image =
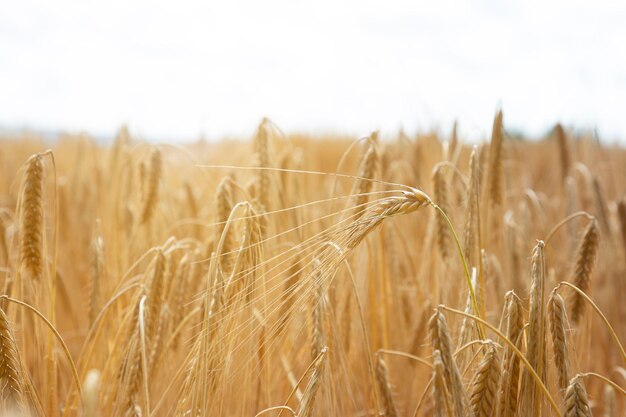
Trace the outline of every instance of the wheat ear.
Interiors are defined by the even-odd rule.
[[[535,247],[533,252],[530,295],[529,326],[527,334],[527,347],[526,358],[544,383],[545,381],[546,340],[545,335],[545,302],[544,298],[545,274],[544,243],[540,240]],[[525,371],[522,376],[522,380],[519,409],[522,415],[539,415],[541,403],[540,391],[538,386],[529,373]]]
[[[570,171],[571,161],[570,151],[566,135],[564,130],[561,124],[557,124],[554,129],[554,133],[556,137],[557,142],[559,151],[560,162],[561,174],[562,181],[564,182]]]
[[[593,219],[586,228],[580,245],[578,249],[577,253],[572,282],[573,284],[587,294],[590,289],[590,282],[596,256],[598,250],[599,238],[597,222]],[[571,315],[573,323],[578,324],[584,312],[585,302],[580,294],[575,292],[571,301]]]
[[[618,203],[617,209],[618,213],[619,223],[622,237],[624,253],[626,257],[626,198],[622,198]]]
[[[477,258],[478,250],[476,250],[476,237],[479,233],[478,226],[478,206],[480,191],[479,165],[478,150],[475,145],[470,156],[469,175],[469,186],[468,190],[464,237],[464,251],[468,264],[476,266],[478,262]]]
[[[380,353],[377,357],[377,361],[375,370],[377,383],[383,400],[383,404],[384,408],[383,415],[387,417],[398,417],[398,412],[393,397],[392,388],[389,379],[387,366]]]
[[[9,321],[4,311],[0,307],[0,382],[2,385],[2,397],[7,403],[10,408],[17,408],[24,411],[25,403],[24,404],[25,385],[21,363],[17,347]]]
[[[260,211],[265,212],[263,211],[271,210],[270,205],[270,198],[268,194],[270,189],[270,173],[266,168],[270,167],[269,158],[269,129],[270,121],[266,118],[264,118],[258,128],[254,141],[255,162],[257,167],[261,168],[257,174],[257,183],[256,196],[261,206]]]
[[[154,148],[151,153],[150,158],[149,174],[146,193],[141,218],[141,223],[148,223],[153,216],[159,197],[159,186],[162,174],[162,158],[161,153],[158,148]]]
[[[89,300],[88,312],[89,322],[92,325],[100,309],[102,302],[102,285],[106,282],[105,271],[104,246],[103,238],[98,231],[99,227],[96,227],[96,233],[92,240],[90,251],[90,265]]]
[[[564,417],[591,417],[591,413],[586,391],[581,381],[581,379],[577,374],[570,382],[567,388],[565,398],[565,410]]]
[[[489,149],[488,182],[489,180],[488,191],[491,203],[495,205],[500,205],[502,202],[502,159],[503,133],[503,115],[501,110],[499,110],[494,118],[491,141]]]
[[[443,171],[441,164],[436,170],[433,175],[434,191],[434,198],[436,203],[444,212],[449,213],[449,196],[447,179]],[[449,259],[449,250],[451,239],[446,221],[442,216],[438,216],[437,240],[439,249],[441,256],[445,259]]]
[[[516,411],[520,376],[520,360],[515,354],[509,345],[505,346],[504,365],[505,375],[502,380],[500,399],[500,407],[498,415],[504,417],[513,417]],[[506,336],[520,351],[523,343],[522,336],[522,331],[524,326],[522,302],[519,298],[513,291],[509,291],[505,297],[506,302],[507,326],[507,331]]]
[[[495,410],[497,403],[499,382],[500,378],[500,362],[494,343],[488,343],[487,352],[484,358],[479,365],[475,376],[471,385],[472,387],[470,399],[470,404],[474,417],[491,417]]]
[[[567,388],[569,381],[569,369],[566,330],[568,326],[568,322],[563,299],[556,291],[552,291],[550,299],[548,303],[548,314],[550,321],[550,329],[554,354],[554,361],[557,371],[559,389],[564,393]]]
[[[325,376],[326,362],[326,357],[328,348],[324,347],[316,360],[312,374],[306,387],[301,401],[296,414],[299,417],[310,417],[313,412],[316,397],[321,383],[321,379]]]
[[[434,380],[432,393],[435,405],[435,417],[451,417],[455,415],[453,412],[453,408],[451,404],[450,394],[446,386],[446,373],[444,364],[442,360],[441,352],[438,350],[433,350],[433,380]]]
[[[41,155],[37,154],[32,156],[28,159],[22,187],[20,229],[21,227],[20,242],[20,262],[31,275],[34,279],[40,279],[43,268],[42,246],[43,234],[43,165]]]
[[[445,371],[445,376],[446,384],[450,392],[454,405],[455,416],[460,417],[465,416],[468,404],[466,392],[462,382],[460,373],[453,357],[452,346],[446,319],[438,307],[430,320],[429,325],[433,350],[439,350]]]
[[[363,213],[365,204],[369,201],[369,195],[367,195],[372,189],[373,182],[369,180],[374,178],[379,162],[379,155],[376,149],[378,136],[376,132],[374,132],[367,141],[368,146],[361,160],[358,173],[358,177],[360,177],[355,184],[352,193],[356,195],[354,213],[356,219]]]

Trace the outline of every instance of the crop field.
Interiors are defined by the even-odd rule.
[[[474,145],[455,134],[373,132],[368,138],[286,135],[267,118],[250,135],[239,140],[177,144],[145,142],[122,128],[110,144],[77,133],[46,141],[29,132],[0,137],[0,416],[64,417],[371,416],[403,417],[626,416],[626,149],[557,125],[546,137],[530,140],[508,134],[501,110],[495,115],[491,136]]]

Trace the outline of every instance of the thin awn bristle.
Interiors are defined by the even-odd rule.
[[[315,296],[311,301],[312,332],[311,347],[311,354],[313,359],[317,358],[320,353],[325,347],[325,334],[323,317],[325,304],[325,296],[323,286],[323,282],[321,282],[319,272],[317,272],[321,266],[319,259],[314,259],[313,263],[313,267],[316,271],[313,272],[313,283],[315,290]]]
[[[591,277],[594,266],[599,243],[599,237],[597,224],[596,220],[592,220],[587,227],[585,231],[577,253],[572,282],[579,289],[586,293],[590,291]],[[573,323],[578,324],[584,312],[586,303],[583,297],[576,291],[571,298],[571,315]]]

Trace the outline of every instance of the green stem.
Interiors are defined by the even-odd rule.
[[[475,313],[480,317],[480,312],[477,301],[473,286],[471,281],[471,277],[464,253],[463,252],[460,242],[456,233],[449,218],[446,214],[438,205],[433,202],[431,202],[432,207],[438,211],[443,217],[454,239],[463,266],[466,279],[469,289],[470,295]],[[480,339],[484,340],[484,337],[482,327],[479,322],[479,324],[477,327],[479,334]]]

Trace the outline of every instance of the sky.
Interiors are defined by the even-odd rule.
[[[583,1],[576,0],[380,1],[354,0],[184,0],[163,2],[155,0],[22,0],[0,2],[0,127],[74,131],[85,130],[99,136],[111,136],[125,123],[135,135],[162,140],[191,140],[199,137],[250,136],[265,115],[287,132],[366,134],[375,129],[391,135],[401,128],[408,132],[436,129],[446,133],[457,119],[462,136],[472,139],[488,136],[496,109],[503,107],[505,127],[532,135],[544,134],[556,121],[578,129],[596,129],[604,139],[626,138],[626,2],[609,0]]]

